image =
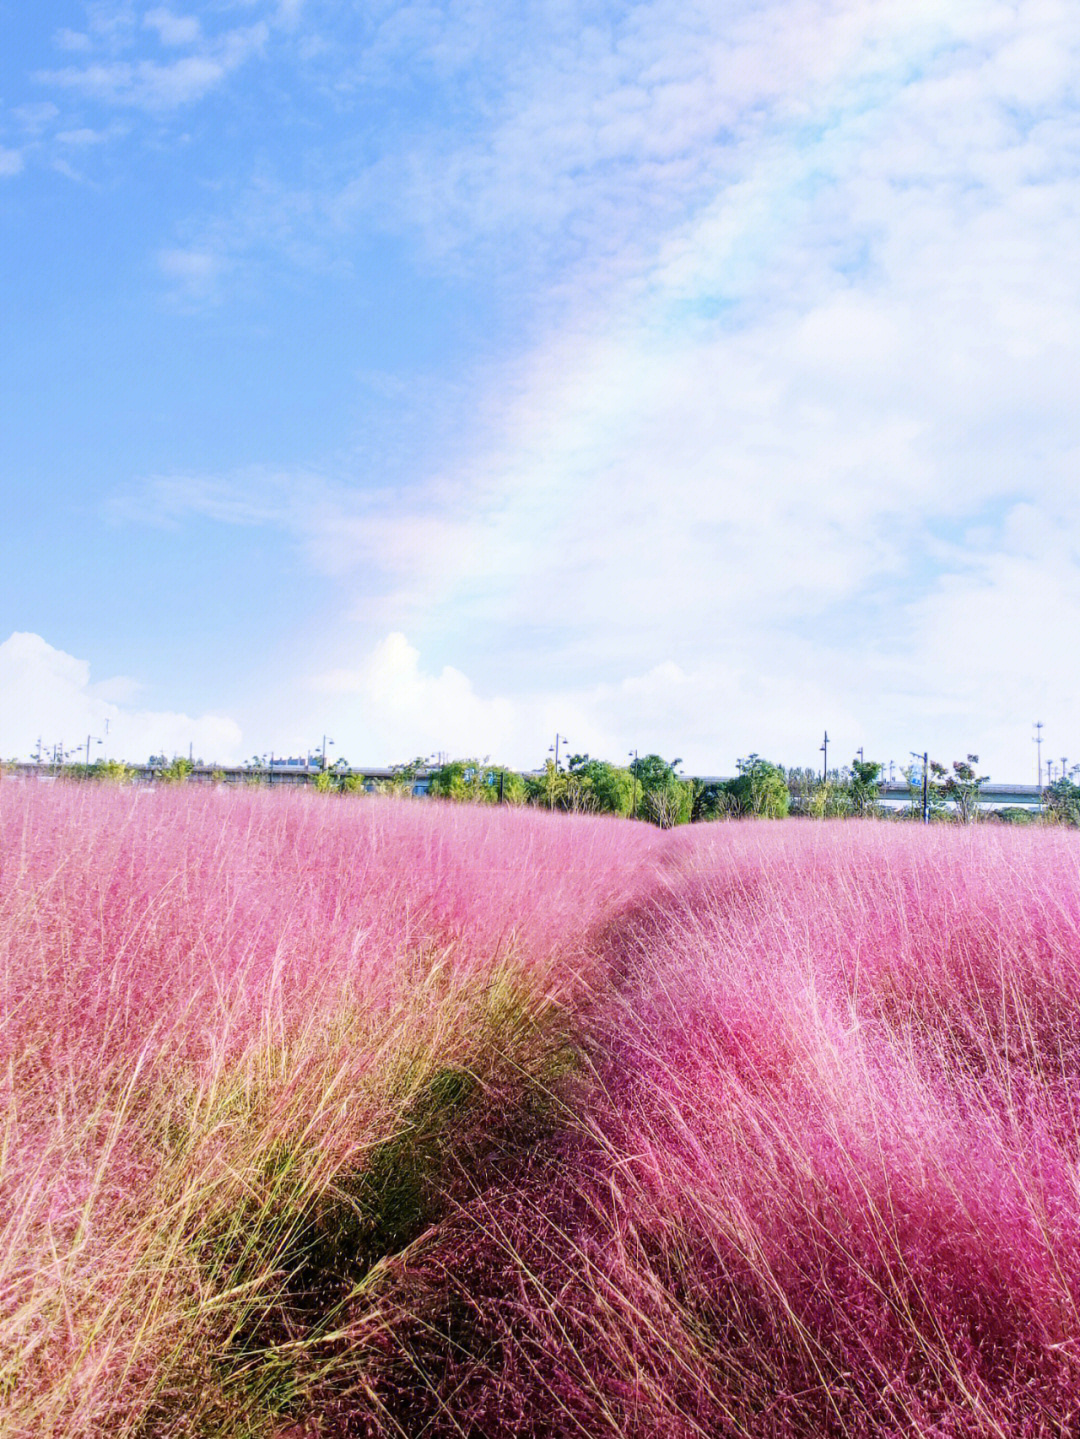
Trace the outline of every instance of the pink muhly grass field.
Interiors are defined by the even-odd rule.
[[[307,794],[0,785],[0,1055],[7,1102],[0,1198],[0,1427],[6,1435],[292,1435],[618,1436],[1036,1436],[1080,1433],[1080,849],[1071,832],[850,822],[724,823],[668,833],[617,820]]]
[[[486,1110],[502,1113],[525,1075],[537,1082],[565,1060],[570,1008],[596,986],[596,962],[585,941],[600,910],[633,894],[638,864],[656,837],[616,821],[566,825],[546,815],[320,796],[180,788],[151,790],[3,782],[0,792],[0,1073],[5,1103],[0,1208],[0,1426],[7,1436],[275,1432],[275,1419],[341,1376],[365,1399],[363,1353],[380,1326],[376,1305],[356,1301],[366,1275],[331,1251],[341,1238],[375,1247],[380,1223],[394,1243],[408,1243],[423,1215],[434,1118],[448,1130],[468,1110],[467,1157]],[[384,1220],[381,1193],[356,1191],[357,1178],[387,1147],[413,1186]]]
[[[1075,834],[847,822],[717,825],[671,836],[655,893],[608,928],[606,953],[613,986],[592,1033],[597,1071],[585,1136],[573,1135],[459,1228],[457,1247],[432,1253],[430,1287],[453,1281],[467,1252],[478,1325],[503,1336],[498,1367],[453,1370],[447,1381],[481,1433],[506,1432],[644,1436],[1052,1435],[1080,1433],[1080,853]],[[521,1398],[542,1386],[547,1407]]]

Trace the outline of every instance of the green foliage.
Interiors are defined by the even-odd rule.
[[[585,754],[571,757],[566,778],[567,782],[560,807],[580,812],[606,813],[628,816],[631,812],[635,785],[630,770],[618,767],[604,761],[593,759]]]
[[[784,772],[780,767],[755,754],[737,760],[738,777],[725,782],[724,789],[729,797],[732,813],[744,817],[784,818],[789,813],[791,798]]]
[[[954,816],[959,823],[972,824],[979,816],[978,802],[981,786],[990,776],[976,774],[979,756],[969,753],[964,761],[953,761],[951,774],[940,764],[934,761],[930,763],[930,790],[939,807],[952,803]]]
[[[316,790],[321,793],[333,793],[344,794],[365,792],[367,780],[363,774],[350,772],[344,760],[339,760],[336,764],[321,770],[316,777],[315,784]]]
[[[851,764],[849,784],[852,814],[863,816],[877,815],[881,813],[880,788],[883,766],[878,762],[854,759]]]
[[[546,759],[543,773],[536,775],[530,775],[525,779],[527,800],[530,804],[546,807],[550,809],[567,807],[565,802],[569,791],[569,775],[560,768],[557,768],[553,759]]]
[[[182,757],[178,757],[170,764],[156,771],[155,777],[159,782],[169,784],[186,782],[194,767],[190,759]]]
[[[495,804],[501,801],[520,805],[527,798],[526,785],[520,774],[485,760],[457,758],[432,772],[428,793],[434,797],[459,801]]]
[[[698,779],[692,782],[691,822],[695,823],[713,821],[728,817],[733,813],[732,799],[728,791],[728,782],[720,780],[706,781]]]
[[[921,820],[923,815],[923,774],[921,764],[913,764],[904,768],[902,772],[907,783],[909,794],[909,805],[900,813],[903,818]],[[940,820],[948,817],[940,792],[935,787],[928,776],[927,791],[927,808],[930,820]],[[933,773],[932,763],[930,769],[930,777]]]
[[[1080,827],[1080,785],[1075,780],[1080,771],[1080,766],[1075,766],[1068,775],[1063,775],[1049,784],[1042,792],[1044,814],[1049,822]]]
[[[1007,806],[991,810],[984,816],[994,822],[1024,826],[1034,823],[1036,818],[1032,811],[1020,806]]]
[[[879,797],[882,767],[878,762],[855,759],[849,768],[831,770],[824,776],[810,768],[793,767],[783,771],[790,795],[791,813],[815,818],[831,818],[878,815],[882,813]]]
[[[632,783],[632,814],[665,828],[690,822],[694,804],[694,782],[678,778],[677,767],[682,760],[667,761],[657,754],[652,753],[635,759],[629,767]]]
[[[419,773],[426,765],[425,757],[419,756],[408,762],[391,766],[391,774],[389,778],[378,782],[375,789],[378,793],[401,797],[411,797]]]

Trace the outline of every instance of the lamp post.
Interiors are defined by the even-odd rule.
[[[322,739],[321,764],[321,768],[325,771],[327,763],[326,756],[326,752],[328,744],[333,747],[334,741],[328,738],[324,733]]]
[[[637,800],[638,760],[638,751],[636,749],[628,753],[632,756],[633,762],[631,767],[631,771],[633,778],[632,801],[632,806],[630,814],[632,818],[636,817]]]
[[[560,743],[564,744],[568,743],[567,737],[556,732],[555,738],[553,746],[549,746],[549,753],[554,753],[554,772],[549,790],[549,809],[553,809],[554,799],[554,775],[559,772],[559,753]]]
[[[819,747],[823,755],[823,768],[822,777],[823,781],[827,781],[827,754],[829,739],[827,729],[824,733],[824,740],[822,746]]]
[[[928,751],[920,755],[914,752],[908,752],[915,758],[921,761],[923,766],[922,779],[922,812],[924,824],[929,824],[928,774]]]
[[[90,765],[90,748],[92,740],[96,740],[96,744],[100,745],[104,742],[99,738],[88,735],[86,742],[86,768],[89,769]]]

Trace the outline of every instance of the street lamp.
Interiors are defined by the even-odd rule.
[[[322,737],[321,767],[325,772],[327,765],[326,755],[327,745],[334,746],[334,739],[328,739],[325,733]]]
[[[827,754],[829,739],[827,729],[824,733],[824,742],[819,748],[823,754],[823,773],[822,775],[823,781],[827,781],[828,776],[827,767]]]
[[[564,745],[568,743],[567,737],[556,732],[554,745],[549,747],[549,753],[554,753],[554,759],[555,769],[559,770],[559,753],[560,743]]]
[[[88,735],[86,742],[86,768],[89,769],[90,765],[90,751],[91,741],[94,739],[99,746],[103,743],[102,739]]]
[[[549,788],[549,809],[553,809],[554,803],[554,775],[559,772],[559,753],[560,743],[564,745],[568,743],[567,737],[556,732],[553,746],[549,746],[549,753],[554,753],[554,771]]]
[[[920,755],[914,752],[909,752],[911,756],[921,761],[923,767],[922,778],[922,800],[923,824],[929,824],[928,775],[928,751]]]

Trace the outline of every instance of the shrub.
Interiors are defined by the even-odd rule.
[[[457,759],[442,766],[432,772],[428,792],[432,797],[487,804],[505,803],[523,804],[527,796],[526,784],[521,775],[504,767],[492,764],[487,760]]]
[[[733,813],[741,817],[752,816],[771,818],[783,818],[788,814],[790,806],[790,793],[783,769],[753,753],[748,757],[739,759],[737,763],[738,777],[726,782],[725,788],[730,800]]]

